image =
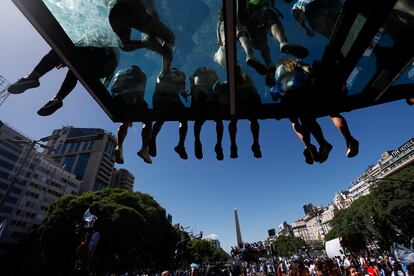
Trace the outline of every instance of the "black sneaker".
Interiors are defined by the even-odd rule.
[[[221,145],[217,144],[216,144],[215,148],[216,158],[217,160],[222,161],[224,158],[223,149]]]
[[[260,158],[262,157],[261,148],[260,150],[260,145],[258,144],[253,144],[251,147],[251,149],[253,153],[255,158]]]
[[[188,158],[188,154],[187,156],[186,150],[184,146],[177,145],[174,149],[177,154],[179,154],[180,158],[184,159],[185,160],[189,159]]]
[[[194,145],[195,149],[195,155],[197,159],[201,159],[203,158],[202,145],[200,141],[195,141]]]
[[[321,144],[319,151],[319,163],[321,163],[325,162],[328,158],[329,154],[333,147],[331,144],[327,143],[326,143],[322,145]]]
[[[28,89],[38,87],[40,84],[39,80],[35,78],[32,78],[28,76],[18,80],[18,81],[8,87],[7,91],[11,94],[19,94],[24,92]]]
[[[303,153],[305,157],[305,162],[310,165],[311,165],[315,162],[319,162],[320,159],[319,154],[315,146],[313,145],[308,146],[310,147],[305,148],[304,152]]]
[[[269,69],[264,65],[259,62],[255,59],[251,58],[247,58],[246,61],[247,65],[251,67],[256,70],[257,73],[261,75],[266,75],[269,71]]]
[[[48,116],[52,114],[57,110],[63,106],[63,103],[61,99],[57,98],[54,98],[47,103],[41,108],[37,111],[37,114],[41,116]]]
[[[347,152],[346,154],[348,158],[351,158],[357,156],[359,152],[359,142],[355,139],[354,138],[349,142]]]
[[[309,55],[309,51],[304,47],[299,45],[288,43],[287,43],[279,48],[282,53],[285,53],[290,54],[298,58],[305,58]]]
[[[149,144],[149,148],[148,152],[151,157],[156,157],[157,154],[156,141],[155,139],[150,139]]]
[[[234,159],[238,158],[238,150],[237,146],[231,146],[230,151],[230,158]]]

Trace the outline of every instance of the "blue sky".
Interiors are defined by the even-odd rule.
[[[205,235],[217,234],[223,247],[227,250],[236,242],[233,209],[238,208],[243,240],[248,241],[264,240],[268,229],[276,227],[285,220],[291,222],[303,215],[302,206],[309,202],[326,205],[331,201],[335,192],[346,189],[350,184],[367,166],[376,162],[385,150],[396,148],[414,136],[412,119],[414,114],[414,109],[401,101],[344,114],[354,135],[360,142],[360,154],[352,159],[345,158],[346,147],[343,138],[327,118],[318,119],[328,140],[335,146],[327,162],[310,166],[305,163],[302,153],[303,147],[291,129],[288,120],[271,120],[261,121],[261,143],[263,159],[254,159],[250,150],[251,137],[248,121],[240,121],[238,135],[239,157],[236,161],[229,158],[229,137],[226,130],[224,138],[225,161],[216,161],[214,152],[215,132],[213,123],[207,123],[202,132],[204,159],[200,161],[194,158],[192,126],[191,122],[186,144],[190,158],[186,161],[181,160],[173,150],[178,138],[178,123],[170,122],[165,125],[158,138],[158,156],[152,165],[147,165],[135,155],[140,146],[140,123],[135,123],[125,142],[125,167],[136,176],[135,190],[151,194],[173,216],[173,220],[191,228],[195,232],[204,231]],[[0,119],[32,138],[36,139],[50,134],[52,130],[64,126],[103,128],[115,133],[118,126],[110,120],[81,85],[65,100],[64,107],[49,117],[39,117],[35,112],[56,93],[66,73],[66,69],[54,70],[41,79],[41,87],[28,91],[21,95],[11,95],[0,108]],[[12,82],[27,74],[50,48],[11,1],[0,1],[1,16],[0,21],[1,48],[0,55],[0,74]]]

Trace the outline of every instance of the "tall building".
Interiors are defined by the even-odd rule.
[[[291,236],[293,235],[292,226],[290,225],[285,221],[279,225],[277,236]]]
[[[209,235],[207,239],[215,249],[220,249],[221,247],[220,242],[217,235],[213,234],[212,234],[210,235]]]
[[[110,187],[113,188],[124,188],[129,190],[133,190],[133,187],[135,178],[131,172],[130,172],[126,169],[114,169],[113,173]]]
[[[68,173],[60,166],[35,149],[35,145],[29,138],[0,121],[0,194],[1,198],[9,191],[4,203],[0,207],[0,236],[1,248],[5,249],[23,239],[32,231],[34,226],[38,225],[44,218],[48,208],[52,202],[64,194],[77,194],[80,186],[80,181],[76,179],[75,175]],[[6,253],[0,250],[0,254]]]
[[[383,153],[380,160],[376,164],[371,166],[359,176],[354,180],[351,186],[348,190],[349,198],[353,201],[364,195],[369,194],[371,188],[376,185],[378,179],[385,178],[397,172],[407,166],[414,163],[414,138],[411,139],[398,148],[396,149],[387,151]]]
[[[298,237],[308,242],[310,241],[310,237],[309,237],[305,221],[303,219],[299,219],[292,224],[292,228],[293,234],[295,237]]]
[[[55,162],[65,167],[66,171],[73,172],[82,183],[80,189],[80,193],[99,190],[105,188],[110,187],[112,175],[114,167],[114,156],[113,152],[116,145],[116,140],[114,136],[102,129],[90,128],[84,128],[65,127],[53,131],[53,134],[59,135],[58,139],[48,142],[47,146],[53,149],[47,151],[47,154],[52,157]]]

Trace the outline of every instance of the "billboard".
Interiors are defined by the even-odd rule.
[[[337,238],[332,240],[326,241],[325,246],[326,254],[327,254],[329,258],[333,258],[337,256],[339,256],[342,258],[345,256],[344,251],[344,250],[341,245],[341,241],[340,238]]]

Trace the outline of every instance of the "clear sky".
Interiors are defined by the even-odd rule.
[[[263,159],[255,159],[250,151],[251,137],[248,122],[240,120],[238,133],[239,157],[236,161],[229,158],[229,137],[226,130],[224,141],[225,160],[220,162],[215,159],[214,147],[215,141],[215,131],[213,123],[206,123],[202,133],[204,159],[200,161],[194,158],[192,122],[186,144],[190,158],[186,161],[180,159],[173,150],[178,138],[178,123],[172,122],[166,124],[158,137],[158,156],[152,165],[147,165],[135,155],[140,146],[140,123],[135,123],[124,144],[125,167],[136,176],[135,190],[151,194],[173,216],[173,220],[191,228],[196,233],[202,230],[206,235],[217,234],[222,245],[227,250],[236,243],[233,209],[238,208],[243,240],[252,242],[265,239],[269,228],[275,228],[285,220],[290,223],[303,215],[302,205],[310,203],[327,205],[333,198],[334,192],[346,189],[355,177],[362,173],[369,165],[376,163],[384,151],[396,148],[414,136],[412,119],[414,114],[414,109],[401,101],[345,113],[353,135],[360,141],[360,154],[352,159],[345,158],[346,146],[342,137],[327,118],[318,119],[328,140],[335,146],[327,162],[310,166],[303,161],[303,147],[292,131],[288,120],[271,120],[261,121],[261,144]],[[67,69],[54,70],[41,79],[41,87],[19,95],[11,95],[0,108],[0,119],[32,138],[36,139],[50,134],[52,130],[65,126],[103,128],[115,133],[118,125],[111,121],[80,84],[65,101],[63,107],[50,117],[39,117],[35,112],[55,94],[63,79]],[[0,74],[12,82],[27,74],[50,48],[10,0],[2,0],[0,4],[1,15],[0,20]]]

